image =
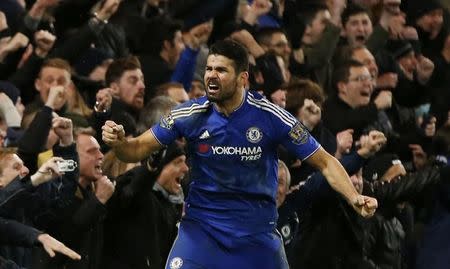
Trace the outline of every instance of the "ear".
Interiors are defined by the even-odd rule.
[[[170,41],[168,40],[164,40],[163,43],[162,50],[168,50],[172,48],[173,47]]]
[[[339,94],[343,94],[345,95],[347,91],[347,83],[340,81],[342,82],[338,82],[337,85],[337,93]]]
[[[35,89],[39,92],[41,91],[42,87],[42,82],[40,78],[38,78],[40,77],[36,78],[34,83]]]
[[[249,73],[246,71],[244,71],[240,73],[238,77],[238,81],[240,85],[244,85],[243,86],[247,84],[249,76]]]
[[[120,92],[120,88],[117,82],[112,82],[110,85],[110,87],[112,91],[112,95],[115,97],[119,96]]]

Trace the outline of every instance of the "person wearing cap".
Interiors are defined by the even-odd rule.
[[[115,193],[108,205],[108,216],[105,222],[105,238],[103,262],[103,268],[115,269],[164,268],[171,246],[177,234],[177,224],[181,218],[184,195],[181,185],[188,171],[185,153],[177,144],[173,143],[152,156],[141,165],[130,170],[116,179],[117,184]]]
[[[411,24],[417,28],[422,49],[425,56],[432,59],[436,58],[443,47],[445,40],[447,31],[450,30],[444,23],[444,8],[435,0],[424,1],[420,0],[413,0],[408,2],[407,17]]]

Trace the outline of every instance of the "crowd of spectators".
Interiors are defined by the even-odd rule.
[[[121,269],[164,268],[170,248],[177,235],[177,224],[182,217],[184,197],[189,188],[189,163],[184,142],[180,140],[138,163],[121,162],[101,139],[102,127],[107,119],[123,125],[127,135],[136,136],[145,132],[178,104],[205,95],[203,79],[208,46],[218,40],[230,38],[246,47],[251,64],[247,89],[260,92],[270,101],[288,111],[300,121],[328,152],[341,161],[359,192],[377,199],[380,207],[373,218],[361,218],[328,184],[321,174],[280,148],[277,205],[279,212],[278,226],[291,268],[448,268],[450,260],[450,4],[444,0],[102,0],[0,0],[0,268],[36,268]],[[67,159],[71,165],[62,167]]]

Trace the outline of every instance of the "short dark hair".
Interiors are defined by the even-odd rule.
[[[303,18],[303,23],[304,21],[305,26],[310,25],[319,12],[328,10],[328,7],[323,3],[319,3],[321,2],[315,3],[311,2],[303,5],[300,5],[304,7],[300,9],[298,15]]]
[[[145,36],[142,40],[144,44],[143,51],[154,55],[159,55],[164,45],[164,41],[169,41],[173,45],[174,38],[177,31],[181,31],[183,27],[182,21],[176,20],[166,15],[164,16],[158,16],[154,18],[147,22],[147,29],[145,32]]]
[[[237,74],[238,73],[249,70],[249,64],[248,53],[246,49],[241,45],[234,41],[230,40],[220,40],[213,44],[210,49],[208,56],[211,55],[221,55],[226,57],[232,60]]]
[[[135,56],[127,56],[129,57],[121,58],[117,59],[112,62],[108,68],[105,75],[105,80],[106,86],[110,86],[111,83],[115,82],[120,79],[124,72],[130,70],[141,69],[141,65],[138,58]]]
[[[335,90],[336,95],[337,93],[337,84],[340,82],[348,82],[348,81],[350,74],[350,69],[352,68],[365,67],[365,65],[357,61],[350,59],[349,60],[344,62],[338,67],[337,67],[333,73],[332,85]]]
[[[256,41],[260,44],[266,45],[266,46],[270,45],[270,42],[273,34],[280,33],[287,35],[286,34],[284,30],[278,27],[263,27],[258,30],[255,36]]]
[[[304,105],[304,99],[310,99],[319,106],[321,107],[325,99],[325,97],[322,88],[316,83],[310,80],[298,79],[294,79],[282,87],[282,89],[287,91],[286,100],[286,110],[295,116],[300,108]]]
[[[365,45],[359,44],[354,46],[346,45],[342,46],[339,48],[338,49],[336,55],[334,59],[334,62],[339,65],[343,63],[345,63],[351,60],[353,60],[353,56],[356,51],[366,49],[368,48]]]
[[[349,4],[344,10],[341,15],[342,26],[345,27],[345,25],[348,21],[350,17],[359,14],[364,13],[370,16],[370,14],[368,10],[356,4]]]

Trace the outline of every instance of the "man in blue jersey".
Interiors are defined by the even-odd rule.
[[[179,233],[169,256],[165,269],[221,269],[238,268],[283,269],[288,268],[282,242],[276,230],[277,218],[276,200],[277,182],[277,146],[282,145],[300,159],[309,163],[321,171],[334,189],[342,194],[358,213],[364,216],[372,216],[378,204],[375,199],[359,195],[352,185],[347,174],[338,161],[326,152],[294,117],[256,93],[244,90],[248,80],[248,57],[245,49],[233,41],[219,41],[211,47],[207,60],[204,79],[207,96],[184,103],[174,109],[157,124],[137,138],[126,139],[122,126],[108,120],[103,127],[103,139],[123,161],[135,162],[145,158],[151,153],[181,137],[186,138],[192,180],[185,206],[185,215],[181,222]]]

